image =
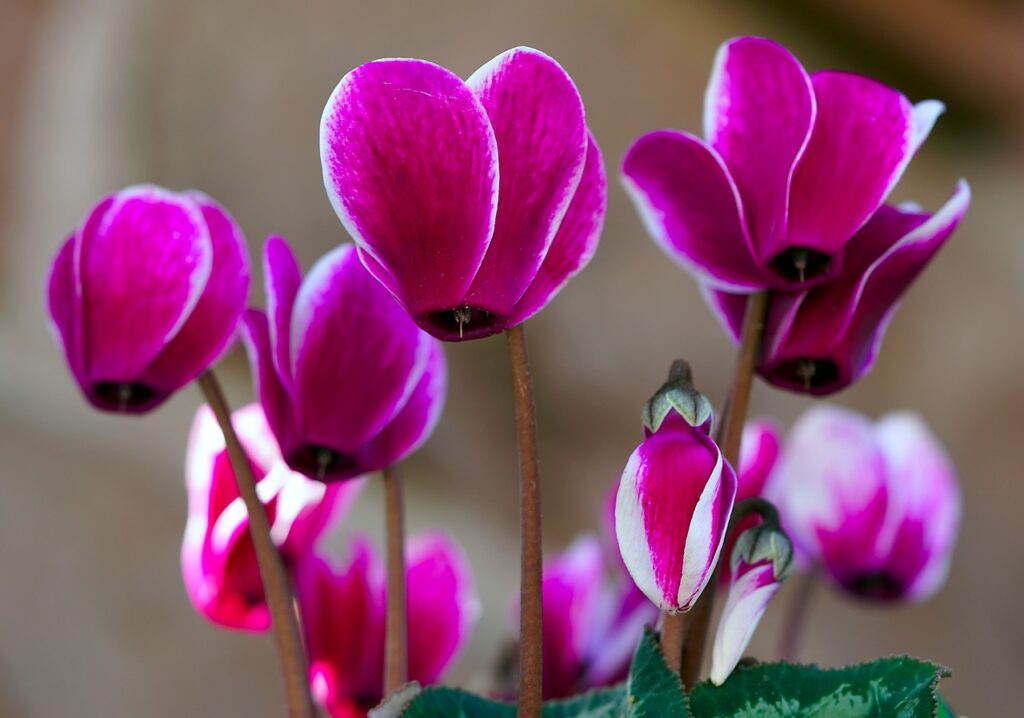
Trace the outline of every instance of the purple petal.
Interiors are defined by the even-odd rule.
[[[282,237],[272,236],[267,239],[264,254],[264,272],[267,301],[267,314],[269,322],[270,343],[273,349],[273,361],[282,384],[291,391],[294,382],[291,372],[291,325],[294,305],[302,280],[301,270],[290,247]]]
[[[582,177],[564,218],[534,279],[514,308],[511,324],[521,323],[544,307],[561,289],[569,280],[586,266],[596,251],[604,221],[607,202],[607,185],[601,152],[591,134],[589,141],[586,161]]]
[[[321,556],[313,555],[299,565],[296,577],[296,589],[309,658],[314,695],[334,714],[339,714],[344,707],[365,702],[376,704],[382,698],[384,649],[384,580],[382,563],[367,540],[356,539],[350,547],[350,559],[336,572]]]
[[[60,342],[73,375],[85,392],[90,388],[83,372],[83,361],[78,328],[78,318],[81,307],[81,296],[76,287],[74,265],[74,256],[76,241],[73,235],[61,247],[53,262],[48,282],[48,307],[52,331]]]
[[[75,265],[84,307],[81,326],[86,372],[93,383],[133,384],[165,346],[181,329],[195,307],[210,277],[213,255],[210,236],[198,205],[186,197],[153,186],[137,186],[117,193],[109,205],[101,204],[79,232]]]
[[[753,419],[745,424],[741,444],[736,502],[750,498],[759,497],[763,495],[780,453],[782,436],[781,430],[773,419]]]
[[[745,294],[736,294],[717,290],[703,283],[700,288],[706,303],[716,317],[728,336],[738,343],[741,338],[744,319],[749,295]]]
[[[321,123],[320,147],[325,183],[329,197],[343,224],[363,251],[376,261],[368,266],[374,273],[385,268],[388,274],[378,278],[390,286],[400,288],[399,298],[414,317],[461,306],[490,241],[498,199],[498,150],[486,109],[461,79],[444,68],[422,60],[390,59],[363,64],[344,77],[328,100]]]
[[[704,130],[707,141],[722,157],[740,193],[754,251],[760,261],[766,264],[786,248],[787,222],[790,189],[795,164],[807,147],[816,111],[816,103],[810,78],[796,58],[779,44],[766,39],[747,37],[726,42],[719,50],[705,98]]]
[[[582,101],[570,77],[552,58],[532,48],[518,47],[501,54],[476,71],[467,81],[487,112],[497,143],[499,162],[499,198],[493,238],[467,296],[465,303],[499,316],[508,316],[534,277],[544,259],[580,181],[586,160],[588,141]]]
[[[201,209],[210,237],[213,255],[211,273],[202,294],[181,330],[168,343],[147,370],[142,380],[144,384],[170,392],[193,380],[213,364],[235,339],[238,322],[247,300],[249,285],[249,267],[244,235],[231,216],[211,198],[196,192],[186,193]]]
[[[263,311],[249,309],[243,315],[241,325],[241,337],[246,347],[256,395],[266,415],[267,420],[281,448],[282,454],[287,455],[302,446],[301,427],[295,414],[290,396],[282,384],[274,364],[268,318]]]
[[[479,613],[479,602],[474,591],[469,563],[459,546],[441,533],[429,533],[412,538],[407,548],[407,584],[409,599],[409,678],[426,685],[438,681],[468,640],[471,627]]]
[[[817,104],[817,114],[810,142],[794,172],[790,204],[788,246],[815,250],[831,257],[839,252],[854,234],[880,206],[900,176],[914,150],[915,128],[913,106],[899,92],[863,77],[839,72],[818,72],[812,78]]]
[[[772,563],[768,562],[741,570],[730,588],[717,628],[712,651],[711,681],[716,685],[721,685],[737,665],[770,601],[782,584],[774,580]]]
[[[425,369],[417,385],[400,411],[382,431],[368,443],[360,453],[360,463],[365,466],[385,467],[395,463],[417,450],[433,432],[443,411],[447,388],[447,364],[442,347],[438,341],[429,337],[429,353]]]
[[[356,473],[384,467],[351,467],[351,474],[343,464],[392,420],[408,400],[424,372],[430,352],[430,338],[418,328],[389,293],[363,268],[352,245],[336,248],[318,262],[304,282],[297,297],[291,326],[292,372],[295,382],[295,400],[306,443],[333,451],[341,456],[334,478],[348,478]]]
[[[917,415],[905,412],[886,415],[876,425],[876,435],[885,457],[892,490],[890,501],[891,520],[900,524],[895,534],[887,566],[889,574],[898,578],[905,587],[904,598],[916,601],[924,600],[934,594],[945,580],[959,530],[962,508],[962,501],[954,467],[944,449]]]
[[[543,580],[543,686],[545,699],[570,697],[582,687],[579,682],[588,665],[590,643],[596,629],[597,615],[603,587],[604,569],[600,542],[594,536],[585,536],[576,540],[565,552],[548,558],[544,563]]]
[[[696,137],[673,130],[660,130],[643,136],[629,149],[623,163],[623,184],[634,202],[648,232],[664,251],[702,281],[719,288],[746,291],[765,287],[765,280],[753,257],[738,191],[721,159],[716,152]]]

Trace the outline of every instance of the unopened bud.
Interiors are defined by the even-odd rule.
[[[749,565],[771,562],[773,567],[773,578],[777,581],[781,581],[787,577],[792,570],[794,555],[792,544],[788,536],[775,522],[767,521],[744,531],[737,539],[730,561],[732,571],[736,573],[741,563]]]
[[[694,388],[692,380],[692,372],[688,363],[683,360],[677,360],[672,363],[668,379],[643,407],[642,420],[648,434],[655,433],[671,413],[677,415],[689,424],[707,433],[710,432],[713,413],[712,405],[706,397]]]

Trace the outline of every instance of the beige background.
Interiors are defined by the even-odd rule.
[[[956,675],[944,688],[959,709],[975,717],[1016,715],[1024,651],[1020,454],[1024,389],[1021,368],[1024,253],[1019,218],[1023,196],[1024,60],[1021,5],[1012,2],[694,3],[648,0],[289,2],[170,0],[1,0],[0,15],[0,713],[3,718],[241,716],[280,716],[280,692],[270,640],[215,631],[192,614],[181,585],[177,554],[185,511],[181,456],[197,393],[185,390],[158,413],[137,422],[96,414],[81,401],[47,332],[41,294],[47,262],[96,197],[140,180],[206,190],[226,204],[245,227],[254,258],[266,233],[281,232],[297,247],[305,266],[345,237],[323,193],[317,154],[317,125],[324,100],[342,74],[359,63],[381,56],[425,56],[464,75],[513,44],[529,44],[553,54],[576,78],[612,174],[632,137],[661,125],[699,130],[702,92],[717,44],[735,34],[765,34],[788,44],[810,68],[829,66],[870,72],[921,99],[937,95],[951,106],[895,194],[935,208],[963,175],[974,185],[975,201],[963,227],[906,299],[873,374],[837,400],[872,414],[905,407],[922,411],[950,450],[962,474],[966,504],[963,535],[949,584],[936,599],[917,607],[872,610],[823,591],[814,605],[803,656],[830,665],[906,651],[952,666]],[[718,400],[727,383],[733,353],[686,275],[656,251],[613,180],[606,232],[594,263],[529,327],[540,413],[547,550],[558,550],[580,530],[596,528],[598,506],[640,435],[637,411],[676,355],[690,358],[703,389]],[[485,613],[454,678],[478,686],[507,632],[508,598],[516,583],[514,445],[503,341],[495,339],[450,347],[451,385],[448,410],[433,440],[407,466],[412,526],[445,526],[465,543],[478,575]],[[753,409],[791,422],[806,400],[757,386]],[[222,367],[235,403],[251,398],[244,360],[236,353]],[[772,607],[752,646],[760,656],[773,653],[782,605]],[[375,488],[358,504],[354,524],[375,527],[382,506]]]

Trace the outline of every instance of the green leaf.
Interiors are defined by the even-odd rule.
[[[626,712],[622,714],[630,718],[689,718],[690,714],[686,696],[679,678],[667,665],[654,632],[647,628],[639,644],[635,654],[626,686],[627,700]]]
[[[764,664],[736,670],[721,687],[703,683],[695,687],[689,696],[694,718],[934,718],[936,714],[936,686],[947,670],[936,665],[908,657],[895,657],[837,669],[827,669],[782,663]]]
[[[494,701],[458,689],[445,687],[428,687],[418,694],[404,709],[392,714],[404,718],[516,718],[516,710],[513,705]],[[375,710],[381,711],[387,704]]]
[[[550,701],[543,706],[542,718],[621,718],[624,708],[626,693],[624,685],[618,685],[611,688],[595,691],[569,699]]]
[[[937,709],[936,718],[957,718],[957,714],[953,711],[942,696],[937,694],[938,704]]]

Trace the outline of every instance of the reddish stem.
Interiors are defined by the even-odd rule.
[[[384,695],[389,696],[408,681],[408,647],[406,571],[404,544],[404,511],[401,479],[395,466],[391,466],[383,471],[386,509],[387,591],[387,630]]]

